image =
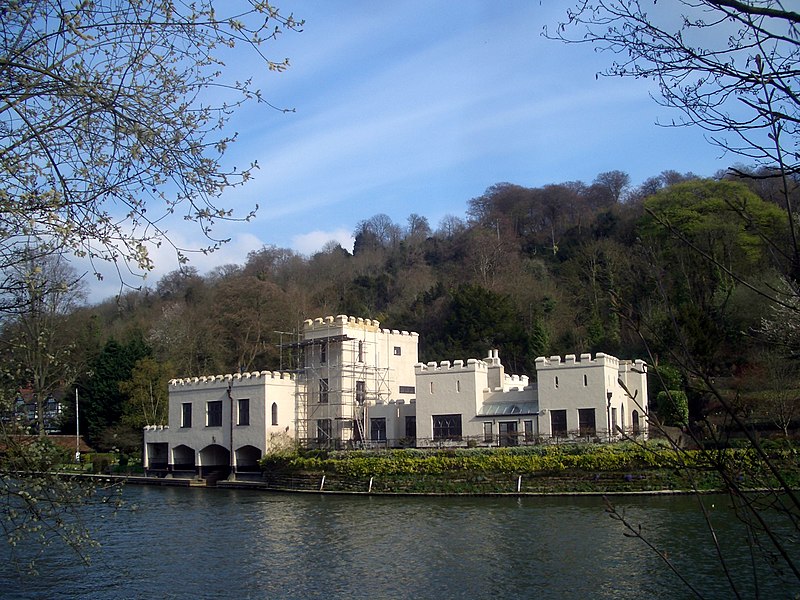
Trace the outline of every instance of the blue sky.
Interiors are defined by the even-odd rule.
[[[230,65],[255,80],[269,102],[296,110],[286,115],[255,103],[239,113],[231,124],[240,137],[229,152],[230,161],[243,166],[256,159],[260,166],[254,181],[225,195],[222,203],[246,213],[255,203],[261,206],[257,218],[249,224],[226,224],[215,229],[220,236],[233,238],[224,250],[210,255],[192,255],[190,262],[202,272],[224,263],[244,264],[248,252],[270,244],[310,254],[332,239],[348,247],[357,222],[383,212],[403,226],[412,212],[427,217],[434,230],[444,215],[464,217],[468,201],[495,183],[508,182],[533,187],[579,179],[589,184],[598,173],[617,169],[628,172],[634,185],[667,169],[710,176],[733,161],[707,142],[699,130],[659,127],[656,122],[679,117],[654,103],[652,82],[595,77],[611,58],[586,45],[567,45],[541,37],[543,25],[554,27],[569,5],[562,3],[459,1],[334,2],[318,0],[287,0],[278,4],[306,22],[302,33],[286,33],[266,48],[272,59],[290,58],[291,69],[279,75],[246,63]],[[164,247],[152,253],[158,264],[145,283],[153,286],[161,275],[178,267],[174,256]],[[189,224],[177,224],[169,233],[179,244],[202,246],[201,232]],[[118,282],[112,277],[92,288],[93,301],[118,292]]]

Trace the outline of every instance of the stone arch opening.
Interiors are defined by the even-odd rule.
[[[178,445],[172,449],[172,471],[194,471],[196,467],[196,454],[195,450],[185,445]]]
[[[235,451],[236,465],[236,472],[256,472],[260,471],[259,461],[262,456],[261,450],[251,445],[245,445]]]
[[[198,464],[199,470],[199,474],[204,477],[214,476],[219,479],[227,477],[230,473],[230,453],[228,449],[218,444],[210,444],[202,449],[199,453],[199,459]]]

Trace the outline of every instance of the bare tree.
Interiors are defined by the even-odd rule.
[[[800,173],[800,154],[797,150],[800,127],[800,97],[797,93],[800,64],[800,13],[786,9],[780,0],[680,0],[676,3],[680,10],[641,0],[583,0],[567,12],[567,19],[553,31],[545,30],[544,35],[570,43],[589,44],[614,56],[605,75],[653,79],[659,84],[661,105],[679,110],[682,116],[664,123],[669,126],[690,126],[704,129],[710,142],[728,152],[769,169],[767,176],[781,180],[793,247],[793,277],[800,275],[800,259],[790,191]]]
[[[257,165],[231,166],[223,158],[237,135],[229,130],[229,118],[247,102],[267,103],[257,87],[261,73],[241,80],[224,62],[233,59],[240,63],[249,55],[265,72],[281,72],[289,66],[286,59],[272,60],[264,47],[284,31],[301,29],[301,23],[261,0],[177,2],[173,0],[105,0],[87,1],[37,0],[0,3],[0,266],[3,309],[16,333],[10,339],[20,341],[11,355],[19,358],[16,376],[29,378],[39,401],[69,377],[64,371],[66,346],[60,346],[58,319],[70,300],[78,299],[70,278],[52,278],[60,253],[115,263],[123,284],[125,268],[138,274],[154,268],[147,247],[167,243],[183,263],[189,250],[213,251],[226,241],[212,231],[219,220],[249,219],[257,207],[243,216],[220,204],[222,192],[249,181]],[[4,451],[0,461],[0,521],[12,545],[28,531],[43,540],[58,537],[80,550],[89,539],[74,507],[87,499],[86,489],[53,473],[61,458],[42,441],[27,445],[3,431]],[[167,233],[172,218],[192,220],[206,238],[199,249],[177,247]]]
[[[789,290],[796,290],[800,274],[800,260],[792,195],[800,170],[800,155],[797,151],[800,131],[800,97],[797,93],[800,71],[800,13],[788,10],[780,0],[681,0],[665,5],[643,0],[580,0],[555,31],[544,31],[546,36],[570,43],[589,44],[613,57],[605,75],[653,79],[659,86],[658,103],[680,114],[664,125],[697,127],[705,131],[709,141],[723,150],[757,166],[753,171],[730,168],[736,174],[774,179],[780,183],[786,235],[771,233],[744,207],[730,211],[729,219],[748,230],[772,253],[774,273],[784,275]],[[740,518],[748,525],[748,542],[752,552],[785,570],[795,586],[800,579],[800,567],[792,550],[791,536],[797,536],[800,499],[781,467],[782,459],[767,452],[729,395],[719,387],[715,377],[681,333],[672,296],[655,267],[651,276],[664,305],[662,331],[654,329],[642,310],[630,310],[628,318],[653,353],[649,341],[669,329],[673,332],[666,347],[672,364],[680,366],[697,395],[702,394],[717,401],[730,426],[741,432],[748,444],[749,467],[745,471],[724,451],[704,450],[702,455],[721,477]],[[707,251],[668,218],[659,220],[660,227],[736,285],[791,313],[790,321],[800,322],[797,304],[764,276],[765,267],[757,274],[746,273]],[[731,577],[711,521],[707,519],[712,540],[733,594],[742,595]],[[726,440],[708,425],[705,440],[695,428],[687,431],[697,445],[707,441],[716,448]],[[677,461],[691,474],[693,467],[681,461],[682,452],[676,443]],[[650,363],[657,364],[658,356],[651,354]]]
[[[71,357],[76,342],[64,328],[64,321],[69,313],[85,300],[85,285],[74,269],[59,255],[44,257],[34,250],[29,261],[16,264],[7,280],[13,282],[13,299],[9,302],[17,308],[17,313],[7,317],[3,325],[3,340],[6,352],[4,363],[7,370],[5,376],[17,386],[30,388],[36,403],[36,429],[41,436],[45,434],[45,403],[52,394],[70,384],[75,375],[75,365]]]
[[[630,184],[630,177],[627,173],[617,170],[604,172],[597,175],[593,183],[596,186],[605,191],[614,204],[619,203]]]
[[[297,30],[301,24],[264,2],[223,3],[210,0],[188,3],[167,0],[74,2],[43,0],[35,2],[4,2],[0,8],[0,267],[15,263],[18,249],[34,240],[39,247],[68,250],[92,260],[105,260],[147,271],[153,267],[147,244],[171,243],[163,221],[174,213],[196,223],[208,240],[203,250],[212,250],[225,241],[212,235],[215,221],[251,217],[252,213],[240,217],[217,202],[223,191],[251,179],[255,162],[243,168],[229,167],[221,159],[236,136],[225,127],[234,111],[248,101],[265,102],[251,79],[240,80],[230,75],[224,61],[231,58],[231,49],[250,51],[267,71],[284,71],[289,61],[268,59],[263,46],[285,30]],[[189,249],[176,247],[179,259],[184,260]]]

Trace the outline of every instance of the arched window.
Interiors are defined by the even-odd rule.
[[[278,425],[278,407],[277,403],[273,402],[271,407],[272,425],[274,426]]]
[[[634,436],[639,435],[640,431],[639,414],[637,410],[634,410],[632,414],[632,424],[633,432]]]

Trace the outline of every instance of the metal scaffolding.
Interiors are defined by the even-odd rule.
[[[281,345],[281,356],[285,350],[296,350],[298,380],[295,404],[295,424],[297,439],[302,446],[313,447],[344,448],[361,447],[371,436],[367,428],[369,407],[379,401],[388,401],[390,393],[388,359],[385,367],[378,366],[378,332],[363,331],[300,339]],[[361,337],[353,337],[357,333],[362,333]]]

